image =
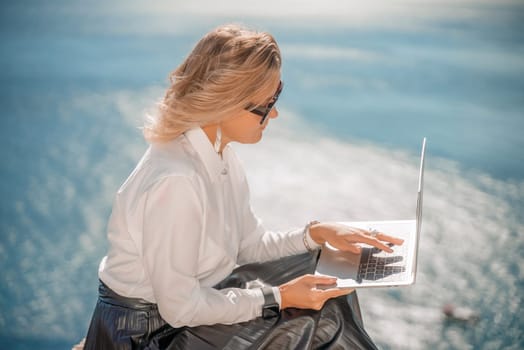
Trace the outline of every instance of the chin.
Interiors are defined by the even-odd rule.
[[[262,139],[263,135],[263,130],[259,130],[261,131],[256,135],[255,134],[254,140],[255,138],[254,142],[251,143],[257,143]]]
[[[261,131],[258,133],[251,136],[253,137],[245,138],[244,141],[243,139],[241,143],[246,144],[253,144],[257,143],[261,140],[263,135],[262,131]]]

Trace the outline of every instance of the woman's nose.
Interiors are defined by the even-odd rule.
[[[278,117],[279,113],[276,107],[273,107],[270,112],[269,115],[269,117],[273,119],[277,117]]]

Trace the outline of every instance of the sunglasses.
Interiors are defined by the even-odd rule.
[[[276,92],[267,105],[265,106],[254,107],[252,104],[245,109],[253,113],[262,117],[260,124],[262,125],[277,101],[281,92],[282,92],[283,87],[283,83],[281,80],[280,82]]]

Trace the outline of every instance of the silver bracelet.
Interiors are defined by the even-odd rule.
[[[303,235],[302,237],[304,245],[309,252],[313,252],[314,251],[309,244],[308,240],[307,239],[307,234],[311,226],[320,222],[316,220],[309,222],[305,227],[303,231]]]

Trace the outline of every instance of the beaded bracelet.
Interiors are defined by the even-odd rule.
[[[307,234],[311,226],[316,224],[320,223],[319,221],[315,220],[310,222],[305,226],[303,233],[302,239],[305,246],[309,252],[313,252],[314,251],[309,244],[308,240],[307,239]]]

